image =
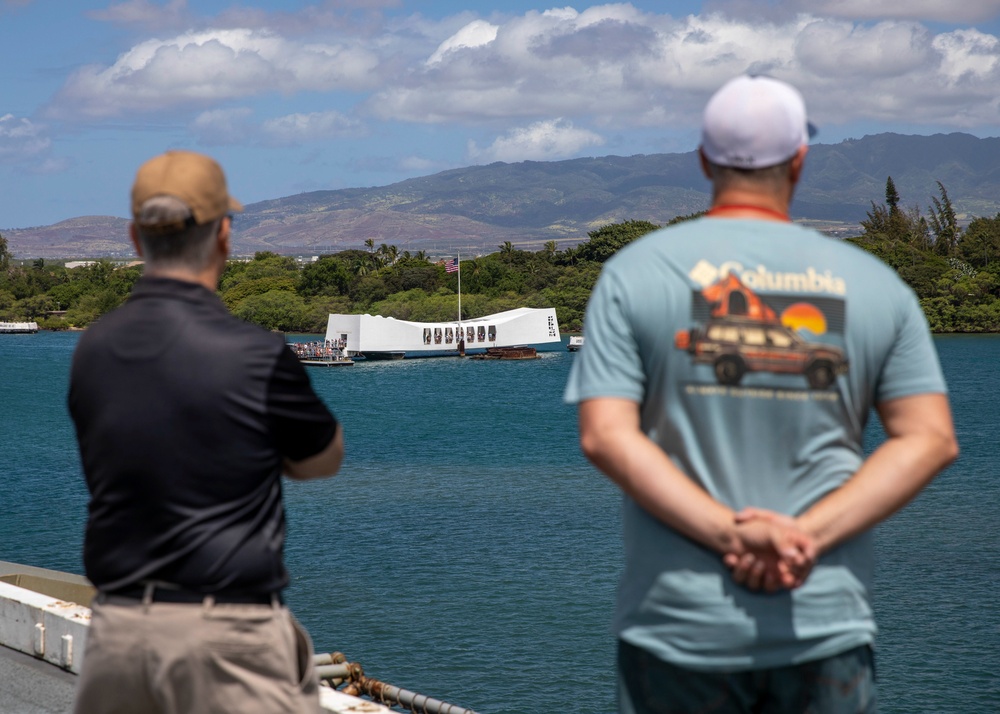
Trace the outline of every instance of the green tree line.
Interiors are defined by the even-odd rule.
[[[944,184],[937,182],[937,195],[932,197],[925,216],[918,207],[904,208],[893,180],[889,177],[886,183],[884,203],[873,203],[862,224],[862,235],[848,240],[878,257],[894,269],[916,293],[932,330],[938,333],[1000,333],[1000,214],[991,218],[975,217],[962,228]]]
[[[345,250],[304,264],[273,252],[259,252],[250,260],[230,260],[220,281],[219,295],[234,315],[274,331],[324,333],[329,313],[367,313],[420,321],[443,321],[457,317],[458,272],[448,273],[442,260],[432,260],[423,250],[413,253],[368,239],[364,249]],[[646,221],[627,221],[593,230],[586,242],[560,251],[552,240],[539,251],[522,250],[505,241],[494,253],[461,260],[462,318],[468,319],[518,307],[555,307],[562,331],[580,331],[585,307],[603,261],[628,242],[659,227]],[[125,300],[142,271],[140,266],[122,266],[106,260],[71,269],[39,259],[18,264],[10,258],[5,241],[0,236],[0,320],[35,320],[44,329],[83,328]]]
[[[417,321],[444,321],[457,317],[458,273],[446,271],[443,260],[432,260],[424,251],[412,252],[368,239],[363,249],[344,250],[304,264],[273,252],[259,252],[250,260],[230,260],[220,282],[219,295],[233,314],[269,329],[288,332],[323,333],[329,313],[370,313]],[[934,332],[1000,332],[1000,216],[974,219],[962,227],[944,185],[939,182],[925,214],[918,207],[904,208],[891,176],[887,179],[884,202],[872,202],[858,236],[847,239],[890,265],[915,290]],[[461,260],[462,319],[469,319],[517,307],[555,307],[562,331],[580,331],[587,301],[603,263],[626,244],[660,227],[647,221],[629,220],[591,230],[586,241],[560,251],[553,240],[537,251],[520,250],[508,241],[489,254]],[[0,235],[0,320],[33,320],[46,329],[82,328],[125,300],[142,271],[140,266],[124,266],[105,260],[74,269],[39,259],[22,263],[12,259],[5,239]],[[694,214],[673,219],[672,224],[702,215]]]

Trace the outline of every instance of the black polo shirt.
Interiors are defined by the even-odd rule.
[[[100,589],[115,590],[150,578],[201,591],[275,592],[289,581],[283,562],[285,522],[281,488],[282,459],[300,460],[321,452],[335,435],[337,423],[310,386],[307,374],[281,337],[233,317],[215,294],[198,284],[160,278],[142,278],[125,305],[99,319],[81,338],[73,358],[69,400],[90,497],[83,561],[88,578]]]

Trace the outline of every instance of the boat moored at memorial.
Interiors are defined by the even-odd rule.
[[[355,362],[345,354],[343,340],[326,340],[322,342],[316,341],[289,343],[289,346],[304,366],[318,366],[322,367],[341,366],[352,366]]]

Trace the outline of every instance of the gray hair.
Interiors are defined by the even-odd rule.
[[[152,268],[180,268],[199,271],[207,267],[210,262],[221,219],[200,225],[195,224],[191,211],[183,201],[171,196],[156,196],[143,203],[134,223],[147,265]]]
[[[783,189],[787,182],[792,159],[773,166],[757,169],[751,169],[723,166],[708,161],[709,174],[716,190],[734,188],[745,186],[760,190],[771,192],[776,192]]]

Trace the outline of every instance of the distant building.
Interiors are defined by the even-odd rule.
[[[82,260],[80,261],[70,261],[65,264],[65,268],[72,269],[91,266],[97,264],[98,261],[86,260]],[[131,267],[144,264],[144,261],[140,260],[132,260],[130,261],[115,261],[116,265],[116,268],[125,267]]]

